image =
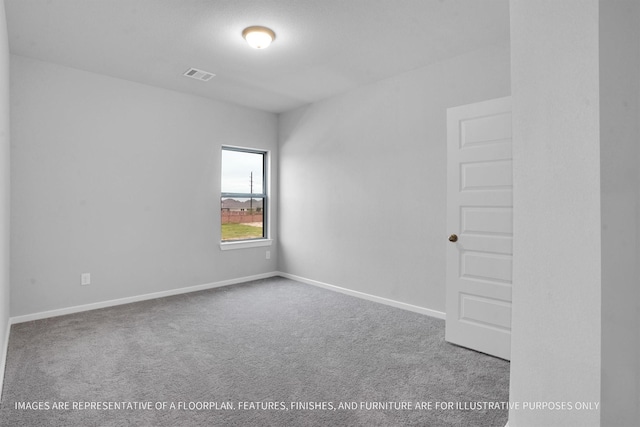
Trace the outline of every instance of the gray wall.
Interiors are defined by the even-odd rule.
[[[445,311],[446,177],[446,109],[453,106],[510,95],[509,46],[496,46],[471,53],[384,80],[281,115],[280,120],[280,260],[279,269],[298,276],[438,311]]]
[[[514,243],[512,341],[510,396],[511,402],[600,402],[601,270],[600,166],[598,12],[598,0],[573,0],[532,2],[528,0],[512,0],[510,4],[511,16],[511,34],[514,170]],[[600,410],[520,410],[510,410],[509,424],[514,427],[537,426],[600,426]]]
[[[0,345],[2,349],[0,353],[0,386],[4,372],[4,352],[6,348],[4,344],[8,338],[7,334],[10,313],[9,308],[10,285],[9,276],[10,252],[10,230],[9,226],[10,210],[10,140],[9,89],[9,52],[4,4],[4,0],[0,0]]]
[[[640,166],[639,155],[640,127],[640,8],[636,0],[600,1],[600,104],[602,224],[602,410],[601,425],[606,426],[619,426],[640,425],[640,294],[640,237]]]
[[[220,233],[219,202],[221,145],[228,144],[273,150],[272,160],[277,161],[277,119],[276,115],[64,67],[17,56],[11,56],[12,171],[11,315],[16,316],[197,285],[270,272],[276,270],[277,254],[273,247],[271,260],[265,260],[265,247],[222,252],[219,248]],[[80,275],[84,272],[91,272],[92,285],[80,287]]]

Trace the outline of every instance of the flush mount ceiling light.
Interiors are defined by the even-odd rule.
[[[275,38],[275,33],[270,29],[266,27],[258,26],[250,26],[252,27],[245,28],[242,33],[243,37],[251,47],[258,49],[262,49],[268,47]]]

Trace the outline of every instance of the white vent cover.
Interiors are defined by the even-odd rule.
[[[190,69],[186,71],[183,75],[187,77],[188,77],[206,82],[215,76],[215,74],[204,71],[194,68],[190,68]]]

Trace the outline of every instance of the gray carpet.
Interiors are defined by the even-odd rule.
[[[0,416],[2,426],[417,426],[505,426],[508,410],[477,407],[478,402],[503,402],[508,400],[509,362],[444,343],[444,321],[363,300],[281,278],[274,278],[210,290],[14,325],[11,331]],[[459,408],[442,409],[442,402],[451,402]],[[399,409],[400,402],[410,402],[411,409]],[[357,408],[339,408],[340,401]],[[423,409],[415,409],[416,402],[425,402]],[[243,407],[238,402],[257,402]],[[102,407],[90,408],[91,402]],[[54,409],[54,402],[64,402]]]

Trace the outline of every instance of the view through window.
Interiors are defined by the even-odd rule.
[[[266,208],[267,204],[266,183],[266,152],[257,150],[228,147],[222,147],[221,216],[221,234],[223,242],[266,238]]]

